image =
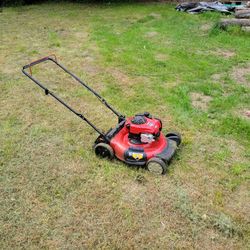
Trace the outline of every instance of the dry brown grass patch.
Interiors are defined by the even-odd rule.
[[[168,56],[165,54],[159,53],[155,55],[155,60],[159,61],[164,62],[168,59]]]
[[[118,69],[112,68],[107,71],[114,77],[118,84],[119,85],[123,85],[128,86],[132,85],[132,79],[126,74],[120,70]]]
[[[249,218],[250,210],[250,204],[249,183],[245,183],[247,184],[243,184],[239,187],[228,197],[227,198],[225,204],[225,209],[229,211],[237,218],[247,223],[250,223],[250,216]],[[238,212],[241,211],[240,213]]]
[[[242,84],[248,87],[250,87],[250,82],[247,78],[246,76],[250,74],[250,64],[245,65],[247,66],[238,66],[234,67],[231,73],[231,75],[234,80],[235,81],[240,84]]]
[[[211,53],[213,54],[217,56],[218,56],[226,58],[230,58],[235,56],[236,55],[235,51],[223,49],[218,49],[220,50],[217,50]]]
[[[212,28],[212,24],[208,23],[204,23],[206,24],[201,25],[200,29],[205,32],[207,32]]]
[[[250,110],[244,110],[244,112],[243,113],[246,118],[250,119]]]
[[[156,19],[160,19],[161,18],[161,14],[157,13],[153,13],[155,12],[151,13],[150,12],[149,16],[154,17]]]
[[[203,94],[195,92],[192,92],[190,96],[191,97],[191,101],[194,108],[199,109],[203,111],[206,111],[208,108],[209,104],[212,99],[212,97],[211,96],[207,96]]]
[[[213,81],[220,81],[223,76],[223,74],[221,73],[215,73],[217,74],[213,74],[211,78],[212,78]]]
[[[159,33],[155,31],[149,31],[151,32],[147,32],[146,35],[147,38],[151,38],[155,37],[159,35]]]

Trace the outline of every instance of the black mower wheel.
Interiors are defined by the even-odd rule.
[[[149,160],[148,159],[147,166],[148,171],[152,172],[153,173],[158,175],[162,175],[166,173],[167,169],[167,165],[164,161],[159,158],[154,157]]]
[[[167,138],[176,142],[176,143],[178,147],[181,143],[182,139],[181,140],[181,135],[179,133],[175,132],[170,132],[166,134],[166,138]]]
[[[114,155],[114,151],[112,147],[109,145],[105,143],[100,143],[96,144],[94,148],[95,152],[96,155],[104,158],[113,159]]]

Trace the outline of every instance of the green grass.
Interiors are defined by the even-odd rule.
[[[2,249],[22,248],[29,249],[33,248],[142,249],[190,248],[221,249],[246,249],[249,244],[249,180],[250,122],[245,113],[250,104],[249,81],[250,35],[235,27],[223,32],[215,26],[221,15],[214,13],[191,15],[176,12],[173,5],[163,4],[101,5],[64,4],[33,5],[16,8],[5,8],[0,16],[2,34],[1,38],[0,131],[0,205],[0,245]],[[183,136],[183,143],[169,169],[168,176],[156,177],[142,169],[135,169],[115,160],[111,162],[96,158],[92,150],[92,144],[97,135],[92,130],[36,87],[32,82],[21,74],[21,67],[31,61],[54,52],[61,62],[97,90],[115,107],[127,116],[147,110],[163,120],[164,131],[179,130]],[[34,75],[80,111],[105,130],[117,122],[94,98],[50,64],[32,68]]]

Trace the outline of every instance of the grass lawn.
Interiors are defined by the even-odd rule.
[[[176,12],[173,5],[162,4],[114,5],[86,5],[65,3],[34,5],[16,8],[5,8],[0,15],[1,28],[0,111],[0,249],[22,248],[27,249],[54,248],[77,249],[181,249],[248,249],[250,233],[250,198],[249,194],[250,122],[247,113],[250,103],[250,36],[236,28],[221,32],[213,26],[222,15],[214,13],[192,15]],[[171,165],[166,176],[157,177],[142,169],[131,168],[115,160],[111,162],[96,158],[91,146],[97,135],[83,122],[45,94],[21,73],[21,67],[29,62],[55,52],[61,63],[78,75],[98,91],[117,109],[128,116],[139,112],[148,111],[163,120],[164,132],[171,130],[180,131],[183,136],[183,143]],[[51,64],[47,64],[32,68],[35,75],[61,97],[82,112],[105,131],[117,121],[97,100]]]

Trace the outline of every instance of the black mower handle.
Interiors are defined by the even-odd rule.
[[[123,118],[125,117],[115,110],[107,103],[105,99],[101,97],[98,93],[91,88],[79,78],[71,72],[58,62],[56,57],[54,54],[42,58],[32,62],[31,63],[24,66],[23,66],[22,70],[23,74],[24,74],[34,82],[41,88],[44,90],[46,95],[50,95],[72,112],[90,125],[93,129],[101,135],[107,140],[106,135],[104,134],[93,124],[82,114],[76,111],[61,99],[48,89],[39,81],[32,76],[32,66],[36,65],[43,62],[50,60],[63,70],[63,71],[67,73],[77,81],[84,87],[94,94],[99,100],[117,116],[119,121],[125,119]],[[26,72],[26,69],[29,69],[30,73]]]
[[[32,66],[34,66],[45,61],[49,60],[53,60],[53,58],[50,58],[53,56],[55,61],[57,62],[57,58],[55,54],[51,54],[51,55],[44,57],[32,62],[31,63],[24,66],[23,65],[23,70],[27,69],[28,67],[30,71],[30,75],[32,75]]]

